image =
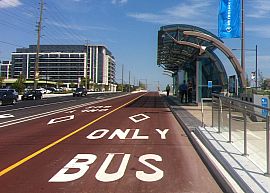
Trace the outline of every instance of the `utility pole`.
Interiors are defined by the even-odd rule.
[[[123,86],[124,81],[123,78],[124,74],[123,70],[124,72],[124,65],[122,63],[122,93],[124,89],[123,90],[124,84]]]
[[[129,73],[129,93],[131,91],[130,80],[130,70]]]
[[[38,31],[37,44],[36,51],[35,64],[34,85],[34,90],[36,90],[38,85],[39,75],[39,61],[40,45],[41,31],[42,23],[42,19],[44,3],[44,0],[40,0],[40,15],[38,25]]]
[[[89,46],[88,48],[89,44],[89,40],[86,40],[86,45],[87,43],[86,47],[87,51],[86,49],[86,64],[85,71],[86,69],[85,78],[85,88],[88,89],[87,87],[88,85],[87,71],[88,67],[88,59],[89,51],[88,53]],[[90,77],[89,75],[89,79],[90,81]]]
[[[258,88],[258,76],[257,78],[258,72],[258,47],[256,44],[256,50],[255,48],[256,54],[256,65],[255,69],[256,67],[255,72],[255,79],[256,91]]]

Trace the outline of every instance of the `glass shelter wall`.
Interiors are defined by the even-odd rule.
[[[205,57],[202,57],[197,60],[196,68],[197,76],[197,85],[198,89],[197,97],[198,101],[201,101],[201,98],[210,98],[212,97],[212,93],[222,93],[227,87],[227,77],[226,72],[222,71],[220,71],[213,61],[209,58]],[[212,87],[210,87],[209,88],[208,81],[212,81]]]

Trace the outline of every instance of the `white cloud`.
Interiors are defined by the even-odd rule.
[[[16,7],[22,5],[21,1],[19,0],[0,0],[0,10],[1,8],[5,8]]]
[[[113,31],[116,29],[100,26],[88,26],[78,25],[66,24],[53,21],[47,21],[48,24],[51,25],[62,28],[76,30],[81,31],[96,30],[100,30]]]
[[[114,4],[124,4],[128,2],[128,0],[112,0],[111,3]]]
[[[173,7],[166,10],[165,11],[166,14],[172,16],[184,18],[188,18],[193,17],[202,16],[205,11],[206,13],[206,10],[209,10],[210,2],[211,1],[206,1],[208,0],[202,2],[197,0],[191,0],[191,1],[184,3],[179,4],[178,6]]]
[[[141,21],[162,24],[182,23],[189,24],[199,26],[206,28],[212,28],[210,29],[216,28],[216,22],[213,22],[213,17],[217,17],[217,12],[210,12],[208,11],[212,8],[209,7],[212,6],[218,5],[217,3],[214,5],[212,0],[204,0],[203,2],[200,0],[189,0],[191,1],[181,3],[175,6],[166,9],[161,11],[158,13],[130,13],[127,15]]]
[[[247,13],[246,17],[259,18],[269,18],[270,16],[270,1],[268,0],[253,0],[246,5],[248,5],[246,10],[245,13]]]
[[[261,25],[257,25],[247,26],[246,29],[247,32],[251,32],[258,35],[260,37],[266,38],[270,38],[270,32],[269,34],[270,29],[270,25],[266,25],[262,24]]]

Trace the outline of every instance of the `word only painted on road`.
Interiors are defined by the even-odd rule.
[[[123,139],[141,140],[145,140],[149,139],[149,136],[140,134],[140,129],[127,129],[123,131],[124,130],[119,129],[115,129],[112,134],[108,135],[108,133],[112,130],[106,129],[99,129],[90,133],[86,138],[91,140],[95,140],[105,138],[106,134],[109,140],[113,140],[114,138]],[[168,133],[169,129],[164,129],[162,130],[158,128],[154,129],[159,136],[160,134],[160,138],[163,140],[167,139],[166,138],[166,134]],[[130,134],[131,132],[131,136]]]
[[[101,106],[91,106],[87,107],[83,110],[80,112],[87,113],[91,112],[89,113],[100,112],[105,112],[109,110],[112,106],[106,105],[108,106],[104,106],[100,105]]]
[[[126,170],[131,156],[131,154],[119,153],[107,153],[107,156],[94,177],[99,181],[104,182],[111,182],[116,181],[120,179],[124,176]],[[48,181],[51,182],[70,182],[78,179],[84,176],[89,169],[91,164],[92,164],[96,161],[97,157],[95,154],[78,154],[69,162],[58,172]],[[162,161],[162,157],[158,155],[154,154],[146,154],[139,157],[138,162],[154,171],[150,173],[140,170],[135,172],[136,178],[144,182],[154,182],[159,180],[163,178],[164,172],[153,164],[153,161],[149,164],[148,160],[153,160],[160,163]],[[118,158],[121,154],[122,160],[117,171],[113,173],[113,172],[108,173],[105,171],[108,171],[112,161],[117,154]]]

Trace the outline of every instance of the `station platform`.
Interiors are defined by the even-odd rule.
[[[212,113],[211,106],[204,106],[204,120],[202,123],[202,116],[201,105],[191,104],[181,104],[179,99],[173,96],[165,97],[168,105],[178,121],[185,130],[186,133],[192,143],[211,173],[222,186],[228,186],[228,192],[233,189],[233,192],[243,192],[247,193],[251,192],[258,193],[263,193],[270,192],[270,176],[264,173],[266,172],[264,165],[259,163],[267,163],[260,156],[254,157],[247,155],[243,155],[239,150],[236,143],[230,142],[224,137],[224,134],[218,132],[217,128],[211,127],[212,123]],[[259,150],[260,146],[262,148],[259,144],[254,147],[248,147],[251,149]]]

